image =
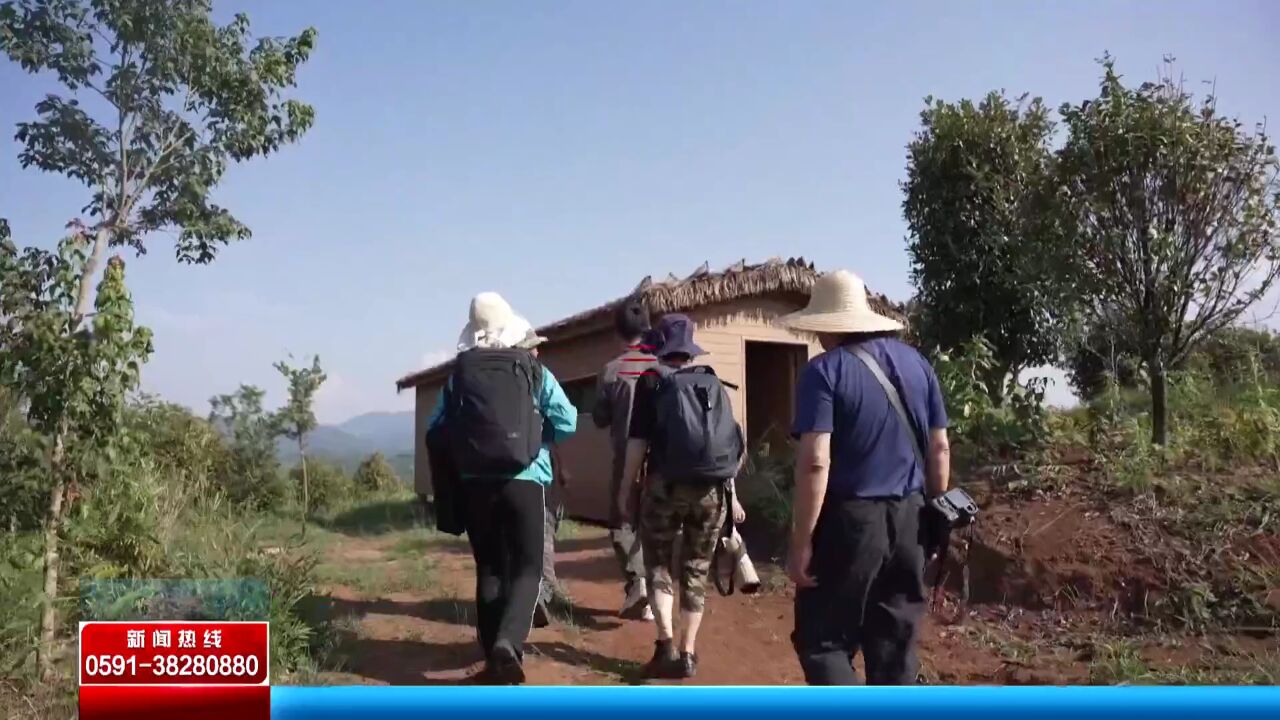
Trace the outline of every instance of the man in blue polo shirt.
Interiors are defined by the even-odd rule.
[[[816,280],[807,308],[780,319],[788,328],[817,333],[825,352],[808,363],[798,384],[793,433],[801,440],[796,460],[793,523],[787,571],[797,586],[793,643],[809,685],[849,685],[858,682],[852,667],[854,655],[862,650],[868,685],[914,684],[919,668],[915,645],[926,602],[923,577],[926,560],[919,529],[926,499],[945,492],[950,477],[946,411],[937,378],[925,357],[896,337],[903,325],[870,309],[863,281],[848,271],[836,271]],[[889,383],[908,419],[906,427],[878,373]]]

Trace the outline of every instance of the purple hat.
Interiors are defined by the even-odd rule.
[[[655,354],[661,359],[671,355],[682,354],[694,357],[708,354],[693,341],[694,322],[684,314],[669,314],[662,317],[656,329],[662,340],[661,346]]]

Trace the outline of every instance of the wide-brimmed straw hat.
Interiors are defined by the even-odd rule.
[[[547,338],[538,334],[531,326],[526,331],[525,337],[514,346],[524,349],[532,349],[537,347],[547,340]]]
[[[473,298],[470,305],[469,320],[460,333],[457,348],[460,353],[476,347],[501,348],[522,347],[532,348],[546,339],[536,334],[528,321],[514,312],[509,303],[496,292],[482,292]]]
[[[896,331],[905,328],[901,322],[876,312],[870,306],[864,282],[854,273],[844,270],[838,270],[821,275],[813,284],[808,305],[803,309],[780,318],[777,323],[792,329],[820,333],[862,333]]]

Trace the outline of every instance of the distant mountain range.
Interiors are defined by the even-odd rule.
[[[381,452],[391,461],[406,482],[411,481],[414,444],[414,414],[410,411],[398,412],[373,412],[357,416],[337,425],[319,425],[308,437],[309,456],[323,457],[352,470],[364,459],[375,452]],[[280,459],[287,464],[295,463],[298,457],[297,444],[291,440],[282,437],[277,446]]]

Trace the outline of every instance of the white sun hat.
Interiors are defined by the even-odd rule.
[[[786,327],[797,330],[822,333],[864,333],[902,330],[905,326],[901,322],[876,312],[870,306],[864,282],[855,274],[846,270],[838,270],[821,275],[813,284],[808,305],[803,309],[780,318],[777,322]]]
[[[536,335],[529,321],[514,312],[509,303],[496,292],[482,292],[474,297],[471,302],[468,321],[460,333],[457,345],[459,353],[478,347],[494,348],[531,347],[528,342],[541,342],[546,339]]]

